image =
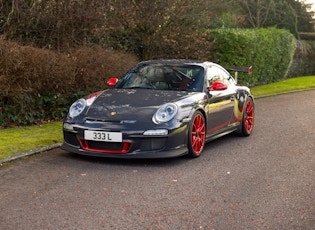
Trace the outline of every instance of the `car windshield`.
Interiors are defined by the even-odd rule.
[[[166,90],[174,90],[189,91],[200,92],[203,90],[204,80],[204,71],[203,67],[196,65],[192,65],[184,64],[186,65],[154,64],[146,64],[144,65],[140,65],[136,67],[130,71],[120,80],[116,86],[116,88],[128,89],[141,88],[149,89]]]

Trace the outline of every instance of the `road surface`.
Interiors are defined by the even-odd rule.
[[[0,166],[0,229],[156,229],[310,229],[314,229],[315,221],[315,90],[264,98],[256,100],[256,122],[252,135],[246,138],[230,135],[208,143],[202,156],[196,159],[181,158],[154,160],[128,160],[93,158],[79,156],[57,149]]]

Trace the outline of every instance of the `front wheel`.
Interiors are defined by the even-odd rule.
[[[205,144],[206,128],[205,119],[202,113],[198,111],[195,113],[189,126],[188,137],[188,147],[189,151],[188,156],[191,157],[195,157],[193,158],[199,157],[203,149]]]
[[[251,133],[253,129],[254,123],[254,103],[252,98],[248,97],[244,106],[243,114],[242,118],[241,129],[240,134],[243,136],[249,136]]]

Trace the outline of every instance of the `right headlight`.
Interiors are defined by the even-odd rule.
[[[178,109],[177,105],[173,103],[167,103],[159,108],[156,112],[153,117],[153,122],[157,124],[167,122],[174,118],[177,113]]]
[[[72,104],[69,110],[69,115],[72,119],[73,118],[81,114],[85,108],[86,106],[86,100],[84,99],[80,99],[78,100]]]

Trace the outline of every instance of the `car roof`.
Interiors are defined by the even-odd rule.
[[[143,61],[137,64],[137,66],[154,64],[171,65],[194,65],[204,67],[202,68],[207,69],[210,67],[215,66],[221,69],[229,75],[230,75],[229,71],[228,71],[222,66],[216,63],[211,62],[207,61],[198,60],[190,59],[157,59],[155,60],[151,60]]]

